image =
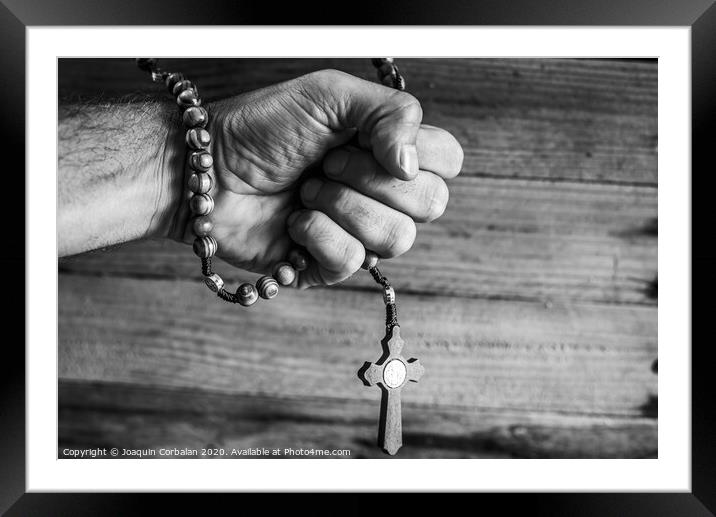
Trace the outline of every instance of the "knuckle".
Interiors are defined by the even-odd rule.
[[[417,229],[413,220],[409,216],[401,217],[399,221],[395,223],[391,230],[388,234],[389,238],[386,244],[385,254],[385,258],[391,258],[399,256],[405,253],[411,248],[415,241],[417,233]]]
[[[335,84],[335,82],[344,80],[349,74],[336,69],[324,69],[309,73],[303,76],[303,80],[308,83],[320,86],[329,86]]]
[[[296,226],[299,232],[307,236],[309,236],[313,239],[319,241],[326,237],[325,225],[321,221],[321,217],[319,212],[312,210],[306,210],[299,215]]]
[[[325,197],[336,210],[341,213],[351,213],[355,204],[355,200],[352,192],[347,188],[335,183],[326,183],[327,189],[326,187]]]
[[[391,97],[391,102],[394,106],[394,109],[399,110],[406,118],[420,122],[423,116],[423,111],[419,100],[411,94],[403,91],[399,91],[395,90]]]

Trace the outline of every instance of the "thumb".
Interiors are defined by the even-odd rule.
[[[416,141],[422,118],[422,109],[417,99],[410,94],[358,78],[336,70],[323,70],[305,76],[304,87],[311,89],[309,97],[315,99],[318,92],[325,105],[321,106],[328,118],[328,125],[335,130],[343,130],[357,127],[362,141],[368,141],[375,158],[390,174],[399,179],[408,180],[412,179],[418,174],[418,160]]]

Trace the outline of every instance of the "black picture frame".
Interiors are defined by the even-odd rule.
[[[691,493],[483,495],[498,502],[503,513],[522,507],[537,515],[712,515],[716,510],[716,441],[710,437],[716,432],[716,405],[712,401],[714,384],[709,355],[712,346],[705,329],[711,306],[706,299],[716,285],[716,254],[710,240],[696,241],[697,230],[707,231],[713,218],[705,197],[711,194],[705,183],[714,173],[710,158],[716,122],[716,6],[712,0],[554,0],[535,2],[527,0],[439,3],[440,8],[419,0],[351,4],[351,17],[337,11],[335,4],[313,6],[310,12],[302,2],[280,9],[265,2],[260,6],[229,0],[188,1],[90,0],[2,0],[0,7],[0,98],[2,102],[3,147],[8,177],[14,177],[25,167],[25,30],[27,26],[46,25],[275,25],[304,23],[310,25],[464,25],[568,25],[691,26],[692,55],[692,275],[700,280],[692,283],[692,336],[703,334],[704,340],[693,339],[692,354],[692,489]],[[6,211],[15,231],[6,231],[6,239],[13,239],[0,258],[5,273],[4,292],[14,300],[6,309],[1,363],[2,403],[0,407],[0,510],[10,515],[100,515],[140,513],[152,497],[148,495],[90,494],[47,494],[25,493],[25,329],[16,324],[24,314],[25,304],[18,301],[24,291],[26,270],[24,232],[21,247],[17,221],[25,211],[24,182],[13,189]],[[183,496],[174,496],[172,505],[184,505]],[[412,504],[422,505],[419,497]],[[171,507],[162,502],[165,511]]]

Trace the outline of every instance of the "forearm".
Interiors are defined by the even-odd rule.
[[[79,104],[60,106],[58,126],[58,255],[65,256],[142,238],[167,236],[181,193],[181,174],[183,163],[183,146],[177,140],[179,123],[174,105],[153,101],[95,104]]]

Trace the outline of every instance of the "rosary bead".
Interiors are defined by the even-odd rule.
[[[183,91],[188,89],[192,89],[197,90],[191,81],[185,79],[175,83],[172,89],[172,94],[176,97]]]
[[[381,81],[382,84],[386,86],[393,87],[395,82],[395,76],[389,74],[389,75],[382,76]]]
[[[294,268],[289,262],[280,262],[275,265],[273,272],[273,276],[280,285],[285,286],[291,285],[293,283],[297,276],[296,270]]]
[[[200,216],[193,219],[192,225],[193,233],[197,236],[201,237],[209,235],[213,229],[214,226],[212,221],[206,216]]]
[[[186,109],[183,114],[183,122],[184,126],[188,128],[201,127],[206,127],[208,120],[208,114],[205,108],[198,106],[193,106]]]
[[[260,296],[265,299],[270,299],[275,297],[278,293],[279,288],[278,283],[274,278],[267,276],[263,276],[258,280],[256,284],[256,288]]]
[[[216,293],[223,288],[224,284],[223,279],[219,275],[214,273],[212,275],[205,277],[204,281],[207,286],[212,292]]]
[[[288,255],[288,259],[296,271],[303,271],[307,269],[308,265],[308,260],[304,253],[297,249],[292,249]]]
[[[379,258],[377,254],[369,250],[365,250],[365,258],[363,263],[361,267],[366,270],[377,266],[379,262]]]
[[[258,299],[258,293],[256,289],[253,284],[247,283],[243,283],[237,288],[236,295],[239,303],[243,306],[249,306],[254,304]]]
[[[379,77],[383,77],[387,75],[389,75],[393,76],[396,74],[394,65],[387,63],[385,63],[379,67],[378,70]]]
[[[213,183],[211,175],[206,173],[193,173],[190,177],[188,181],[188,186],[190,190],[196,194],[203,194],[207,193],[211,190]]]
[[[177,97],[177,103],[180,107],[187,108],[193,106],[198,106],[202,103],[199,98],[198,93],[195,89],[192,88],[181,91]]]
[[[187,145],[191,148],[195,150],[207,149],[211,141],[211,138],[209,132],[202,128],[192,128],[187,131],[185,140]]]
[[[171,73],[166,77],[165,83],[169,92],[172,93],[175,84],[185,79],[182,73]]]
[[[194,171],[201,172],[207,172],[212,167],[213,163],[213,158],[211,154],[206,151],[202,150],[191,153],[189,161],[190,162],[190,166]]]
[[[383,296],[384,302],[386,305],[395,303],[395,293],[393,288],[391,287],[386,287],[388,288],[384,288]]]
[[[194,253],[201,258],[208,258],[214,256],[216,253],[218,248],[218,244],[216,240],[211,236],[205,236],[203,237],[198,237],[194,240],[193,247]]]
[[[401,91],[405,90],[406,85],[405,80],[403,76],[399,74],[398,73],[396,79],[394,82],[392,86],[396,89]]]
[[[197,194],[191,198],[190,203],[190,207],[193,213],[197,215],[206,215],[212,212],[214,208],[214,202],[213,197],[208,194]]]

